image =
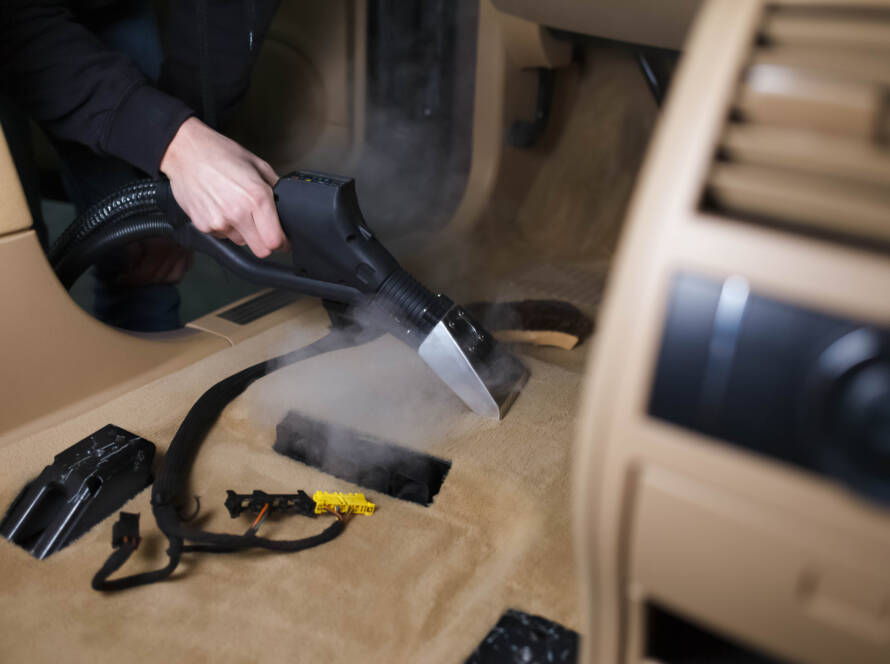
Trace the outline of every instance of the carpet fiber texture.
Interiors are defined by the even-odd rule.
[[[213,662],[463,662],[505,610],[513,607],[577,629],[579,621],[570,527],[569,462],[581,373],[527,357],[531,379],[505,420],[497,424],[469,413],[408,348],[390,337],[290,366],[257,382],[227,408],[203,445],[191,478],[191,491],[201,497],[201,527],[243,533],[250,520],[231,520],[223,506],[226,488],[240,492],[355,491],[357,487],[274,453],[275,426],[290,409],[451,460],[452,468],[429,508],[366,491],[379,508],[373,516],[356,516],[340,539],[298,554],[187,555],[170,581],[105,596],[90,589],[90,578],[109,554],[113,517],[101,523],[76,542],[41,563],[7,541],[0,541],[0,660],[29,662],[166,661]],[[0,504],[4,510],[21,486],[63,449],[111,421],[156,443],[160,457],[189,406],[213,383],[257,361],[308,344],[327,333],[327,317],[318,306],[288,322],[66,422],[21,440],[0,439]],[[124,507],[142,514],[142,546],[122,571],[130,574],[164,563],[164,542],[152,520],[147,490]],[[260,532],[269,537],[299,537],[323,530],[327,521],[285,517],[266,520]]]

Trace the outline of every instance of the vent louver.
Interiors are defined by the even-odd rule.
[[[752,55],[744,69],[734,106],[706,183],[704,208],[733,218],[750,219],[873,246],[890,247],[890,4],[872,1],[859,3],[789,2],[768,4]]]

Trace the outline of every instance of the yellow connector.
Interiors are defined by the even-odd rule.
[[[332,510],[340,514],[359,514],[370,515],[374,513],[376,505],[367,500],[363,494],[359,493],[325,492],[321,491],[316,491],[313,496],[315,503],[315,514],[321,514],[327,511]]]

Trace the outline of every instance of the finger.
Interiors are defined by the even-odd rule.
[[[263,241],[251,217],[249,217],[245,220],[237,223],[235,228],[252,252],[259,258],[265,258],[270,254],[270,250]]]
[[[242,236],[237,229],[233,227],[226,231],[212,231],[210,235],[219,239],[228,239],[239,246],[243,246],[246,244]]]
[[[256,227],[266,246],[272,249],[276,249],[282,246],[286,242],[286,238],[281,227],[277,210],[274,204],[273,195],[271,189],[266,189],[266,194],[257,204],[252,213],[252,217]]]
[[[260,174],[267,184],[273,187],[278,182],[279,178],[278,174],[275,171],[267,162],[255,156],[254,164]]]

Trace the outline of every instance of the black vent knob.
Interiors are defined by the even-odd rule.
[[[890,336],[871,328],[860,328],[843,336],[828,347],[820,357],[805,409],[808,418],[817,425],[811,429],[819,448],[819,461],[822,471],[841,480],[857,491],[890,505]]]

